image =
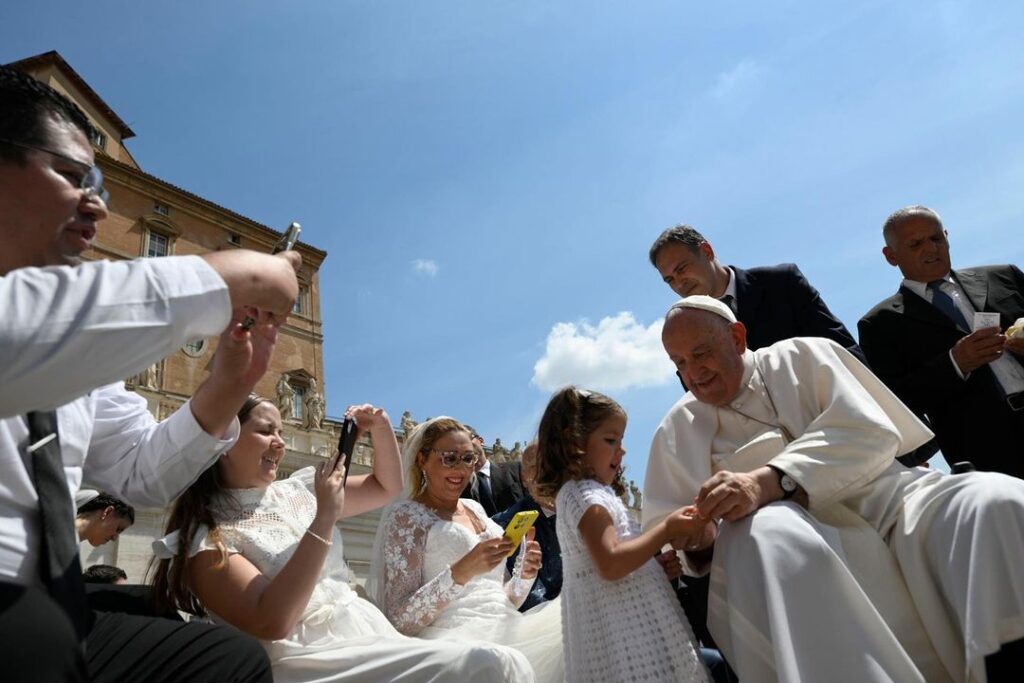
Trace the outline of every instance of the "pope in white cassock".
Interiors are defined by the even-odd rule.
[[[744,683],[782,681],[786,683],[971,682],[1021,680],[1020,641],[1024,628],[1024,481],[993,473],[954,475],[903,466],[893,460],[930,439],[932,433],[868,370],[834,341],[796,337],[753,352],[746,350],[744,328],[725,305],[707,296],[692,296],[678,302],[667,312],[662,344],[691,392],[672,407],[655,434],[646,474],[644,526],[649,527],[680,506],[695,503],[702,518],[722,520],[716,536],[711,522],[701,538],[676,539],[687,574],[711,573],[708,624],[721,649]],[[1017,670],[1003,677],[1008,664]]]

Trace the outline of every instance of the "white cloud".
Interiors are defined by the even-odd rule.
[[[752,60],[746,59],[741,61],[731,69],[720,73],[712,90],[712,95],[718,99],[727,99],[737,94],[743,93],[758,83],[766,70]]]
[[[535,363],[532,383],[542,390],[552,391],[568,384],[605,391],[661,385],[673,378],[673,368],[661,345],[662,320],[658,320],[647,327],[638,322],[631,312],[622,312],[614,316],[604,318],[595,326],[585,321],[575,322],[561,322],[554,325],[548,335],[544,355]]]
[[[416,259],[412,261],[412,268],[415,273],[422,274],[431,277],[436,276],[439,270],[439,267],[435,261],[430,259]]]

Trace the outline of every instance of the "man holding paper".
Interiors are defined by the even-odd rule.
[[[924,206],[908,206],[893,213],[883,225],[884,257],[904,275],[899,291],[873,308],[859,322],[860,344],[873,371],[916,413],[927,415],[947,462],[970,461],[978,468],[1024,477],[1024,459],[1016,456],[1024,443],[1024,337],[1009,337],[1003,332],[1024,315],[1024,273],[1014,265],[984,266],[961,270],[951,269],[948,237],[938,213]]]

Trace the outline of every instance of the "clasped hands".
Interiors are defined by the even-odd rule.
[[[717,537],[718,520],[736,521],[752,513],[761,506],[764,493],[757,477],[751,473],[720,471],[704,482],[694,499],[694,503],[680,508],[669,515],[664,522],[673,548],[689,552],[695,552],[709,549]]]

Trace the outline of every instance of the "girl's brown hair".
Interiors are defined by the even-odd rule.
[[[625,415],[625,411],[612,399],[599,393],[568,386],[555,393],[546,408],[540,423],[538,438],[538,454],[536,483],[539,495],[553,498],[567,481],[588,478],[594,476],[585,462],[585,448],[588,437],[603,421],[614,415]],[[626,492],[623,477],[624,467],[620,469],[611,486],[619,496]]]
[[[157,560],[149,567],[153,598],[158,614],[169,613],[178,610],[205,617],[206,611],[188,587],[187,572],[188,553],[199,527],[204,524],[209,530],[209,540],[215,543],[220,554],[219,568],[227,562],[227,551],[220,538],[213,512],[213,501],[226,491],[220,477],[219,466],[214,464],[202,473],[174,502],[164,533],[179,532],[178,550],[174,558]],[[253,409],[263,403],[273,403],[268,399],[253,395],[246,400],[237,414],[240,424],[246,423]]]

